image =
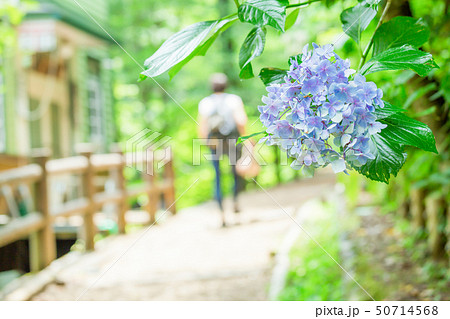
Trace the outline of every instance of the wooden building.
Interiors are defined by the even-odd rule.
[[[106,151],[115,138],[115,133],[111,79],[111,62],[107,50],[112,41],[99,25],[107,29],[108,12],[107,7],[107,0],[79,0],[75,1],[59,0],[38,0],[38,6],[28,13],[17,28],[17,44],[4,50],[0,63],[0,170],[22,165],[33,148],[47,147],[51,149],[54,158],[70,156],[75,153],[74,147],[77,143],[88,142],[96,144],[99,151]]]

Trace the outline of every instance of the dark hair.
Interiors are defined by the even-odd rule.
[[[228,80],[226,75],[222,73],[216,73],[212,75],[210,79],[211,88],[215,93],[224,92],[227,86],[227,84]]]

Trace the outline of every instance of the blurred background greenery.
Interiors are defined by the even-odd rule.
[[[117,128],[115,140],[125,144],[128,139],[141,130],[147,128],[171,137],[175,160],[176,188],[179,193],[184,192],[199,176],[201,181],[176,203],[179,208],[192,206],[212,198],[214,171],[209,165],[192,166],[192,141],[197,135],[197,125],[190,117],[197,118],[198,101],[210,94],[208,79],[213,72],[227,73],[231,84],[228,91],[242,96],[249,117],[248,134],[261,131],[257,107],[266,88],[258,78],[241,81],[238,76],[238,53],[241,44],[252,25],[237,24],[226,31],[210,49],[205,57],[196,57],[171,80],[167,74],[157,77],[158,84],[151,79],[141,82],[137,81],[144,62],[170,35],[195,22],[219,18],[235,11],[234,2],[229,0],[153,1],[127,0],[109,0],[109,18],[105,26],[133,58],[112,42],[110,48],[112,89],[114,98],[114,119]],[[387,223],[402,234],[402,246],[413,261],[421,266],[424,281],[433,279],[439,293],[432,298],[448,299],[449,272],[448,267],[450,220],[449,112],[450,90],[450,34],[449,1],[393,0],[387,19],[400,15],[423,18],[431,29],[431,38],[422,48],[432,54],[440,68],[433,70],[426,78],[420,78],[409,71],[381,72],[367,76],[368,80],[373,81],[383,90],[385,100],[408,111],[409,115],[426,123],[435,133],[439,155],[433,154],[410,148],[405,166],[388,185],[371,181],[357,174],[339,175],[339,181],[344,184],[348,205],[351,211],[366,205],[378,207],[382,216],[391,216]],[[288,57],[299,53],[305,44],[313,42],[320,44],[335,43],[335,50],[341,57],[350,59],[353,67],[357,68],[362,48],[343,34],[339,16],[341,11],[356,4],[356,0],[327,0],[302,8],[298,20],[290,30],[282,34],[268,27],[266,47],[262,56],[252,62],[256,74],[260,68],[269,66],[286,68]],[[344,285],[338,270],[328,271],[333,265],[315,245],[301,244],[292,251],[292,268],[289,274],[287,287],[280,299],[341,299],[349,295],[336,288]],[[269,165],[262,167],[258,182],[263,186],[268,187],[303,177],[288,166],[278,164],[283,155],[276,148],[264,147],[262,154]],[[364,251],[364,242],[361,242],[359,257],[353,264],[359,275],[358,280],[379,299],[389,298],[372,275],[380,270],[369,266],[377,256]],[[322,220],[319,237],[333,255],[339,254],[339,247],[335,246],[339,231],[339,219]],[[13,29],[3,22],[0,49],[14,41]],[[3,10],[12,25],[19,23],[23,13],[11,6]],[[364,34],[362,44],[366,43],[376,26],[375,18]],[[226,194],[231,191],[231,176],[225,175],[224,187]],[[255,188],[254,184],[248,183],[247,188]],[[364,201],[369,193],[371,201]],[[130,171],[131,180],[134,173]]]
[[[392,178],[389,185],[371,181],[354,173],[339,176],[339,181],[344,184],[350,209],[368,203],[361,203],[362,194],[372,194],[371,205],[377,205],[382,213],[393,216],[392,222],[402,235],[402,246],[422,268],[422,281],[435,279],[433,287],[440,291],[434,298],[449,298],[441,294],[448,289],[449,275],[447,264],[429,262],[430,255],[441,261],[446,252],[445,245],[449,232],[448,219],[449,188],[450,182],[448,105],[450,98],[449,50],[450,42],[449,1],[398,0],[393,2],[387,19],[400,15],[423,18],[431,29],[430,41],[422,48],[432,54],[440,68],[434,70],[425,78],[420,78],[409,71],[383,72],[369,75],[368,80],[376,82],[384,93],[384,99],[407,110],[409,115],[428,124],[436,136],[439,156],[409,147],[407,162],[397,178]],[[196,125],[152,79],[136,84],[136,78],[141,69],[118,48],[113,47],[116,108],[120,140],[125,140],[138,129],[148,127],[173,137],[173,144],[177,162],[176,169],[178,190],[186,189],[198,175],[203,180],[190,194],[180,200],[180,206],[188,206],[212,198],[213,170],[206,165],[198,166],[188,165],[192,155],[190,140],[196,137]],[[197,1],[148,2],[129,0],[114,0],[111,7],[112,13],[111,26],[122,43],[140,63],[153,53],[168,36],[192,23],[226,15],[234,10],[232,1],[220,0]],[[261,123],[252,124],[258,118],[257,106],[265,89],[258,78],[241,81],[238,77],[238,54],[240,45],[252,25],[238,24],[225,32],[205,56],[194,58],[171,82],[166,74],[157,78],[161,85],[195,118],[199,100],[209,94],[208,77],[213,72],[225,72],[231,80],[229,91],[242,96],[249,119],[248,133],[261,131]],[[265,51],[262,56],[254,61],[254,70],[269,66],[286,68],[288,56],[298,54],[305,44],[313,42],[320,44],[335,43],[336,52],[342,57],[350,59],[354,69],[358,65],[362,48],[342,33],[339,15],[342,10],[354,5],[357,1],[323,1],[302,9],[295,25],[283,35],[269,27]],[[325,265],[331,261],[314,245],[301,245],[294,248],[291,256],[293,264],[287,287],[279,298],[288,300],[297,299],[338,300],[346,297],[350,293],[337,288],[342,286],[340,275]],[[363,249],[354,263],[359,275],[358,280],[379,299],[392,298],[374,278],[379,270],[375,267],[377,255]],[[276,150],[265,147],[263,152],[269,164],[263,168],[258,180],[265,187],[299,178],[298,174],[286,166],[277,166],[277,159],[282,155]],[[335,246],[339,222],[329,224],[329,220],[322,223],[320,237],[333,255],[340,254]],[[363,46],[376,27],[375,18],[363,36]],[[438,216],[435,225],[427,221],[434,213]],[[225,179],[225,183],[230,190],[230,179]],[[397,285],[390,290],[400,291]]]
[[[231,84],[229,92],[242,96],[249,118],[248,133],[259,132],[262,127],[259,121],[255,122],[258,116],[257,107],[265,90],[258,78],[241,81],[238,77],[238,54],[240,45],[252,25],[238,24],[226,31],[212,47],[205,57],[198,57],[185,66],[172,81],[166,74],[155,78],[162,86],[149,79],[139,84],[136,80],[141,68],[117,46],[112,46],[115,106],[119,140],[124,141],[140,130],[146,127],[172,137],[177,161],[177,186],[179,190],[186,189],[198,175],[204,182],[192,192],[192,196],[180,199],[180,207],[196,204],[211,197],[212,169],[206,165],[198,166],[190,165],[192,154],[191,140],[196,137],[196,124],[177,104],[181,105],[192,116],[196,119],[198,102],[209,93],[208,77],[215,72],[224,72],[229,76]],[[409,7],[414,17],[423,17],[431,28],[431,39],[424,49],[431,52],[440,66],[425,79],[419,79],[410,72],[385,72],[369,75],[369,80],[375,81],[384,91],[385,99],[408,110],[413,117],[424,119],[434,130],[439,142],[446,143],[436,130],[441,128],[443,114],[447,108],[449,77],[448,71],[449,47],[447,7],[446,1],[427,2],[411,0],[397,2]],[[110,5],[111,15],[110,21],[111,29],[126,50],[141,64],[172,34],[189,25],[198,21],[218,18],[234,11],[234,2],[225,0],[196,1],[146,2],[131,0],[113,0]],[[349,58],[355,68],[358,64],[361,50],[356,43],[343,36],[339,16],[342,10],[352,5],[356,1],[325,1],[321,3],[315,3],[301,10],[296,24],[284,34],[269,28],[266,47],[263,55],[254,62],[255,71],[265,66],[286,67],[288,57],[298,53],[305,44],[313,42],[320,44],[335,43],[337,53],[343,57]],[[408,160],[402,176],[426,183],[432,188],[445,181],[434,180],[439,176],[429,177],[441,161],[448,156],[445,152],[438,156],[410,149],[410,156],[413,160]],[[293,179],[297,174],[288,167],[276,167],[276,157],[283,156],[270,149],[262,151],[270,164],[262,170],[259,181],[266,186]],[[391,15],[408,15],[408,10],[394,5]],[[375,20],[364,34],[370,36],[376,25]],[[406,182],[404,186],[408,188],[415,183]],[[225,178],[225,184],[229,187],[230,180]],[[393,10],[407,10],[402,13]],[[364,182],[362,178],[355,183]]]

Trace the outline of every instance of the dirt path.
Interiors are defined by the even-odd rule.
[[[67,268],[59,274],[57,283],[49,285],[43,292],[35,296],[32,300],[74,300],[81,296],[81,300],[266,300],[273,264],[273,257],[292,222],[273,200],[262,191],[243,194],[241,198],[242,211],[240,224],[223,229],[219,228],[218,214],[214,203],[208,203],[181,211],[176,216],[168,218],[159,225],[152,228],[148,231],[144,229],[128,235],[118,236],[99,242],[96,251],[85,255],[75,264]],[[333,188],[334,176],[323,175],[299,182],[286,185],[270,190],[271,195],[290,213],[295,213],[304,200],[325,194]]]

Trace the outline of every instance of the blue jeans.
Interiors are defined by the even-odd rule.
[[[221,187],[221,180],[220,165],[220,161],[218,160],[212,160],[213,165],[215,170],[216,179],[215,180],[215,197],[219,205],[220,209],[223,209],[223,195]],[[236,167],[235,165],[231,165],[232,172],[234,179],[233,195],[235,202],[236,200],[238,195],[239,187],[239,177],[236,171]]]

